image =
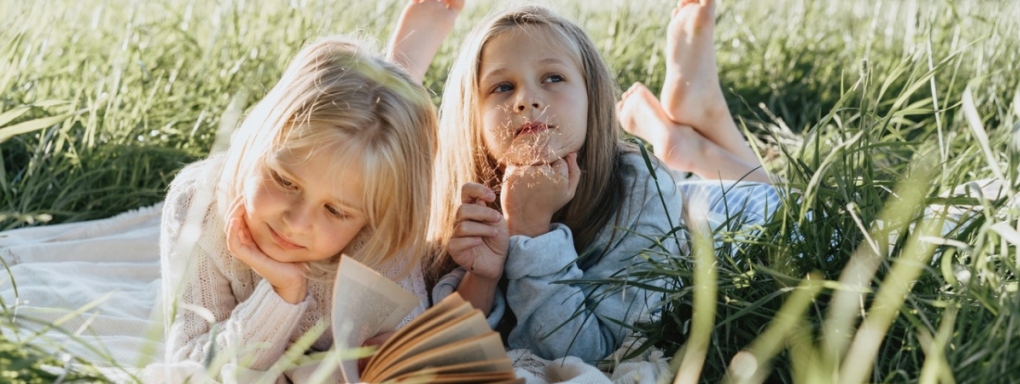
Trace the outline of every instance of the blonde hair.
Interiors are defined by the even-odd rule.
[[[592,41],[581,28],[543,7],[524,6],[497,14],[478,25],[462,46],[445,85],[440,113],[440,151],[437,157],[437,168],[433,196],[433,214],[430,221],[429,238],[438,248],[439,259],[429,272],[439,274],[452,267],[446,252],[460,198],[458,189],[466,182],[481,183],[495,190],[501,179],[497,165],[485,148],[479,113],[479,78],[482,51],[486,44],[498,35],[528,26],[543,28],[567,47],[572,58],[579,66],[585,81],[588,104],[588,130],[585,141],[578,153],[578,164],[583,173],[573,199],[554,216],[554,220],[566,224],[572,231],[576,250],[588,250],[600,232],[621,208],[623,185],[621,171],[622,155],[635,149],[622,141],[615,110],[616,88],[611,71]]]
[[[323,172],[335,172],[342,167],[359,166],[363,181],[362,200],[366,217],[366,225],[342,252],[372,267],[391,261],[400,250],[412,250],[404,269],[420,262],[423,253],[431,190],[432,166],[435,151],[437,123],[435,110],[426,90],[410,78],[405,71],[369,52],[363,42],[347,37],[337,36],[323,39],[304,47],[291,62],[280,80],[252,110],[233,134],[217,190],[221,214],[225,214],[226,206],[243,191],[245,178],[259,170],[274,153],[284,151],[295,160],[311,157],[317,151],[327,151],[335,156],[334,167]],[[338,255],[328,260],[310,264],[311,270],[320,276],[331,276],[339,259]]]

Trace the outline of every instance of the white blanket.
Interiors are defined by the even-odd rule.
[[[144,382],[180,382],[187,378],[192,382],[203,382],[203,370],[199,364],[163,364],[163,324],[156,304],[160,297],[159,230],[161,203],[101,220],[18,229],[0,232],[0,256],[10,269],[10,275],[0,268],[0,298],[10,311],[0,322],[8,324],[13,320],[17,327],[0,326],[5,337],[23,340],[31,338],[31,343],[56,353],[65,352],[101,366],[111,367],[103,370],[116,381],[133,381],[132,374]],[[577,383],[653,383],[669,375],[666,360],[656,351],[647,355],[643,361],[624,363],[610,376],[574,357],[549,362],[520,350],[509,352],[516,363],[518,376],[530,383],[564,382]],[[48,324],[58,323],[60,327],[49,329]],[[32,335],[43,329],[41,337]],[[229,383],[239,378],[225,378]]]
[[[160,277],[158,237],[161,206],[157,205],[124,213],[108,219],[77,223],[25,228],[0,232],[0,254],[11,273],[0,270],[0,298],[11,312],[1,321],[8,323],[14,319],[18,332],[13,332],[10,326],[0,327],[6,337],[24,339],[56,322],[61,327],[45,332],[30,342],[48,350],[63,351],[102,365],[130,368],[142,366],[162,358],[162,325],[152,311],[159,296]]]

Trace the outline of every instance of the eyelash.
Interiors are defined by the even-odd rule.
[[[563,76],[558,74],[553,74],[546,77],[546,79],[548,79],[552,77],[555,77],[559,79],[555,82],[561,82],[565,80]]]
[[[348,214],[347,216],[345,212],[336,209],[331,206],[327,205],[325,207],[328,213],[332,216],[339,219],[344,219],[348,218]]]
[[[500,83],[493,87],[492,91],[489,93],[500,93],[509,91],[511,89],[509,89],[502,91],[500,89],[505,86],[506,87],[511,87],[513,86],[509,83],[506,82]]]
[[[490,93],[497,93],[506,92],[510,89],[502,91],[501,92],[500,88],[505,86],[510,87],[514,86],[508,82],[502,82],[495,85]],[[564,76],[557,74],[552,74],[546,76],[543,80],[544,83],[551,78],[555,77],[557,80],[554,82],[561,82],[565,81]]]
[[[271,171],[271,176],[277,184],[285,189],[292,190],[296,189],[296,186],[290,181],[282,177],[279,173],[275,171]],[[325,208],[328,214],[329,215],[335,218],[342,219],[346,219],[350,216],[343,211],[332,207],[333,206],[326,205]]]
[[[282,177],[279,173],[275,171],[271,171],[271,176],[277,184],[286,189],[291,189],[295,188],[294,184],[290,181]]]

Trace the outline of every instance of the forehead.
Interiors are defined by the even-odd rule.
[[[510,26],[495,32],[491,36],[484,45],[481,52],[481,67],[495,65],[508,59],[524,59],[535,58],[539,59],[554,58],[579,65],[579,50],[571,41],[565,32],[548,25],[525,24]]]
[[[363,153],[356,145],[345,145],[345,143],[320,143],[320,145],[311,145],[296,147],[284,146],[278,149],[269,157],[269,161],[287,169],[289,172],[311,176],[315,182],[349,183],[354,180],[361,180],[363,167],[362,157]]]

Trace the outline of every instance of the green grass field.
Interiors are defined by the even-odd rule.
[[[1020,299],[1017,275],[1020,264],[1020,210],[1004,199],[944,198],[949,191],[978,179],[997,179],[1011,195],[1018,190],[1020,99],[1020,3],[1008,0],[915,0],[889,1],[734,0],[720,2],[716,37],[722,84],[732,110],[772,170],[784,179],[789,201],[771,221],[752,234],[721,233],[715,255],[709,242],[695,242],[694,250],[631,279],[668,279],[662,321],[635,326],[670,356],[681,377],[710,382],[897,382],[990,383],[1020,381]],[[32,1],[0,0],[0,224],[1,229],[102,218],[160,201],[177,169],[207,154],[216,141],[276,81],[284,65],[304,42],[326,34],[358,32],[384,41],[404,2],[255,1]],[[657,92],[663,77],[662,48],[670,1],[590,1],[554,1],[551,6],[585,27],[616,71],[621,90],[639,80]],[[0,382],[50,382],[57,378],[44,367],[64,364],[42,350],[0,336]],[[424,82],[438,97],[458,41],[497,1],[470,3]],[[945,235],[930,227],[942,210],[924,216],[923,207],[933,204],[981,206],[977,217]],[[101,380],[84,360],[79,371],[63,380]],[[0,327],[13,327],[5,306]]]

